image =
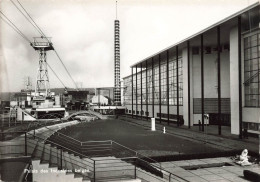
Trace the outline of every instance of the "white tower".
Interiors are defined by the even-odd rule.
[[[121,105],[121,94],[120,77],[120,23],[118,19],[117,21],[117,1],[116,3],[116,19],[114,23],[114,30],[115,28],[114,37],[114,71],[114,101],[115,105]]]

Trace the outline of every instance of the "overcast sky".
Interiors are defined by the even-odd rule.
[[[76,82],[82,82],[83,87],[102,87],[114,85],[114,21],[116,17],[115,8],[115,0],[19,0],[46,35],[52,37],[52,41],[54,46]],[[129,75],[131,71],[130,66],[135,63],[217,22],[257,1],[258,0],[118,0],[118,18],[120,21],[121,55],[121,77]],[[39,57],[37,52],[19,35],[1,20],[0,23],[0,71],[1,75],[0,84],[0,91],[18,91],[24,87],[23,81],[26,76],[30,76],[35,84],[38,63]],[[22,15],[9,0],[1,0],[0,3],[2,12],[32,41],[34,37],[40,36],[34,28]],[[74,87],[73,83],[68,76],[58,59],[52,51],[48,51],[47,56],[48,62],[67,87]],[[62,85],[49,69],[50,83],[51,87],[62,87]]]

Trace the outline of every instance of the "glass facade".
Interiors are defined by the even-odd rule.
[[[137,77],[137,88],[134,89],[137,89],[137,104],[141,104],[141,74],[139,73],[138,72]],[[134,80],[135,81],[136,83],[136,80]]]
[[[132,104],[132,80],[131,76],[124,79],[124,103],[127,104]]]
[[[146,104],[147,99],[146,90],[146,72],[144,69],[142,72],[142,104]]]
[[[169,101],[170,105],[177,105],[177,64],[176,59],[172,59],[169,64]],[[178,66],[179,88],[179,105],[183,105],[183,74],[182,63],[182,59],[180,56],[178,59]]]
[[[163,105],[167,105],[167,98],[168,100],[167,91],[167,65],[165,61],[164,64],[163,62],[160,68],[161,68],[161,104]]]
[[[133,82],[132,80],[133,86],[133,104],[136,104],[136,74],[134,74],[133,77]],[[131,91],[132,93],[132,90]]]
[[[161,83],[161,105],[167,105],[168,100],[167,89],[167,62],[161,62],[160,69],[161,76],[159,78],[159,62],[155,62],[153,70],[151,65],[148,66],[147,70],[145,69],[137,73],[137,104],[141,104],[145,105],[147,99],[147,102],[150,106],[153,102],[153,80],[154,82],[154,104],[159,106],[160,102],[160,88],[159,83]],[[169,105],[176,106],[177,104],[177,75],[176,58],[175,58],[169,60]],[[182,57],[179,57],[178,60],[179,92],[179,106],[183,105],[183,72]],[[124,79],[125,93],[125,104],[132,105],[132,75]],[[136,74],[134,71],[133,78],[133,100],[134,106],[136,103]],[[141,90],[141,73],[142,75],[142,93]],[[161,77],[160,82],[158,81]],[[142,95],[142,101],[141,98],[141,93]],[[135,72],[135,70],[137,69],[133,68]],[[154,76],[151,74],[154,73]],[[142,108],[145,110],[145,107]],[[147,79],[146,78],[147,73]],[[135,110],[135,105],[134,108]]]
[[[148,76],[147,74],[148,78],[147,80],[148,84],[147,82],[148,90],[148,94],[147,92],[148,98],[148,104],[152,104],[153,94],[153,90],[152,85],[153,87],[152,80],[152,69],[150,68],[151,69],[148,68],[147,72]]]
[[[248,107],[260,107],[260,33],[256,32],[244,38],[244,79],[245,99],[245,106]]]
[[[159,66],[158,64],[154,66],[154,104],[159,104]]]

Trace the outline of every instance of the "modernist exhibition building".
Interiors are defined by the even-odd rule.
[[[232,134],[241,136],[245,128],[251,133],[259,133],[260,129],[260,7],[258,2],[191,36],[132,65],[131,68],[132,74],[124,78],[124,103],[126,107],[126,113],[133,117],[150,118],[154,118],[166,125],[184,125],[189,127],[201,123],[203,132],[205,124],[216,125],[216,133],[221,134],[221,126],[230,126]]]

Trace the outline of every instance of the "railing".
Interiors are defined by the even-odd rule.
[[[186,180],[162,168],[160,163],[129,148],[111,140],[103,141],[95,141],[81,142],[73,138],[44,126],[55,133],[56,131],[54,140],[50,138],[50,139],[43,138],[35,135],[35,132],[19,132],[19,134],[24,134],[24,140],[20,140],[18,147],[24,150],[17,152],[21,155],[31,155],[35,149],[43,151],[45,155],[49,155],[57,160],[57,166],[61,169],[68,169],[76,173],[78,168],[85,169],[89,172],[80,174],[95,181],[97,179],[106,179],[106,180],[118,178],[138,178],[151,181],[186,181]],[[7,145],[1,146],[4,147],[14,148],[17,146]],[[40,141],[45,141],[47,144],[37,142]],[[75,154],[73,156],[68,154],[67,152]],[[10,150],[5,153],[12,153],[12,151]],[[50,147],[49,144],[58,148]],[[12,133],[13,132],[7,132],[3,134]],[[109,157],[103,158],[101,156],[107,156]],[[89,157],[99,157],[94,159]],[[0,136],[4,133],[0,133]]]
[[[107,181],[110,180],[121,179],[125,178],[126,179],[136,179],[136,165],[132,165],[135,164],[136,158],[134,157],[128,157],[124,158],[109,158],[103,159],[105,158],[95,159],[95,167],[96,179],[102,180],[103,179]],[[128,162],[124,162],[126,161],[130,161],[130,163]]]
[[[26,132],[1,132],[0,135],[0,142],[1,140],[0,147],[0,158],[4,158],[20,156],[26,156],[28,155],[27,150],[27,136]],[[23,137],[18,140],[14,140],[16,141],[8,140],[23,134],[24,134],[24,137]]]
[[[57,161],[57,167],[60,169],[66,169],[72,171],[70,172],[80,173],[81,175],[86,177],[95,179],[95,161],[87,156],[84,155],[76,151],[69,148],[67,148],[55,142],[47,140],[45,140],[48,144],[43,144],[45,143],[39,144],[38,142],[37,149],[38,150],[43,151],[45,155],[49,155],[50,157],[56,159],[53,161]],[[33,139],[34,137],[37,139],[43,140],[45,139],[41,137],[35,136],[32,134],[28,133],[28,135],[30,135]],[[31,146],[35,144],[35,140],[28,140],[29,144]],[[75,155],[80,156],[78,157],[69,155],[68,152],[72,153]],[[49,144],[50,144],[57,147],[57,148],[52,147],[48,145]],[[78,170],[80,169],[84,169],[84,171],[82,170]],[[47,161],[50,162],[52,161]]]
[[[1,125],[2,128],[7,127],[15,126],[19,124],[22,124],[22,122],[17,122],[16,119],[16,113],[15,109],[0,109],[0,113]]]
[[[111,140],[101,141],[92,141],[82,142],[78,140],[66,135],[62,133],[51,129],[45,126],[48,130],[52,130],[54,132],[53,136],[46,140],[47,143],[55,141],[61,145],[66,148],[72,148],[78,155],[82,154],[82,155],[90,157],[94,157],[113,156],[124,161],[130,163],[134,166],[138,166],[142,168],[147,168],[148,171],[157,173],[156,169],[162,173],[161,177],[170,181],[173,180],[180,179],[184,182],[186,180],[162,168],[161,163],[160,163],[153,159],[141,154],[136,151],[129,148],[116,142]],[[135,161],[131,161],[125,160],[129,158],[135,158]],[[139,171],[139,173],[143,173],[145,171]],[[67,150],[73,153],[71,149]],[[105,162],[107,159],[101,159]],[[148,172],[146,175],[151,173]],[[150,166],[150,170],[149,167],[147,167]],[[135,172],[136,175],[136,169]]]
[[[119,162],[126,166],[131,165],[135,167],[134,173],[134,177],[142,178],[143,174],[147,175],[151,178],[153,177],[160,181],[166,180],[169,181],[186,181],[186,180],[162,168],[161,163],[160,163],[153,159],[143,155],[131,149],[116,142],[111,140],[101,141],[93,141],[81,142],[73,138],[74,139],[70,141],[66,140],[66,141],[62,140],[63,135],[59,133],[52,136],[53,137],[52,141],[56,140],[64,143],[62,144],[67,146],[68,148],[72,146],[76,150],[85,155],[91,157],[102,157],[107,156],[105,157],[113,156],[117,159],[112,159],[100,158],[104,163],[108,162],[108,163],[112,162],[118,163],[118,160],[124,161],[123,163]],[[107,174],[110,175],[109,171],[114,172],[120,173],[121,169],[119,170],[113,170],[107,167]],[[129,177],[132,169],[128,169],[125,173]],[[96,158],[95,160],[96,164],[97,162]],[[150,172],[145,172],[144,170],[148,171]],[[96,169],[99,167],[97,165]],[[76,145],[80,143],[80,145]]]

